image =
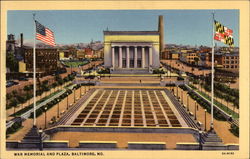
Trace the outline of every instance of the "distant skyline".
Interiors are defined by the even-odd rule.
[[[66,10],[52,10],[32,11],[8,11],[7,34],[14,34],[16,39],[20,39],[20,33],[24,33],[24,42],[32,42],[34,32],[32,14],[36,12],[36,18],[40,23],[49,28],[54,32],[56,44],[88,43],[92,41],[103,41],[103,30],[118,31],[142,31],[140,30],[151,31],[158,30],[158,15],[164,15],[164,40],[166,44],[198,45],[212,46],[212,12],[215,11],[215,19],[225,26],[233,30],[233,34],[235,43],[235,46],[239,47],[239,10]],[[216,42],[218,46],[227,46],[220,42]]]

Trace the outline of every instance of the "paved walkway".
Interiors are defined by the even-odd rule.
[[[68,140],[69,142],[69,147],[76,147],[79,145],[79,141],[117,141],[117,147],[120,148],[124,149],[128,147],[128,142],[166,142],[166,145],[167,149],[175,149],[176,147],[176,143],[179,142],[196,142],[192,134],[176,134],[156,133],[116,133],[108,132],[110,133],[100,132],[57,132],[52,138],[52,140]]]

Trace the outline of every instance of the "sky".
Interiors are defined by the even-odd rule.
[[[24,42],[29,41],[31,42],[34,36],[34,23],[32,14],[36,13],[36,20],[53,31],[55,36],[55,40],[57,44],[88,43],[92,40],[95,41],[103,41],[103,30],[118,31],[153,31],[158,29],[158,15],[164,15],[164,40],[166,44],[178,44],[196,46],[204,45],[207,46],[212,46],[212,12],[214,11],[215,15],[215,20],[219,21],[221,24],[233,30],[233,34],[235,43],[235,46],[239,46],[239,10],[59,10],[19,11],[12,10],[8,11],[7,30],[7,34],[15,34],[16,39],[20,38],[20,33],[24,33]],[[218,46],[227,46],[220,42],[216,42]]]

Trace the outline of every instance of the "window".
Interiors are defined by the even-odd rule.
[[[126,58],[123,58],[122,63],[122,68],[126,68]]]
[[[130,59],[130,68],[133,68],[134,66],[134,59]]]
[[[137,67],[140,68],[142,67],[141,60],[142,59],[137,59]]]

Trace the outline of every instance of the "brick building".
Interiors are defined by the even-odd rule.
[[[37,48],[36,51],[36,69],[37,73],[47,74],[51,74],[52,73],[57,69],[58,65],[59,56],[58,54],[58,50],[54,48]],[[26,71],[31,72],[33,72],[33,48],[25,48],[24,63],[25,61],[26,67]]]

